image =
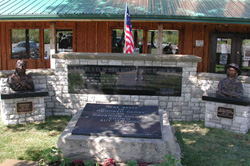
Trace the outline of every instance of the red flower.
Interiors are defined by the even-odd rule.
[[[81,160],[75,160],[73,161],[72,162],[72,163],[77,164],[83,163],[83,161]]]
[[[139,166],[147,166],[147,163],[146,162],[143,162],[139,163]]]
[[[110,158],[111,159],[107,159],[104,164],[104,166],[116,166],[114,159]]]

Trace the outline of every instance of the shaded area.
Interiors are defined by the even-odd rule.
[[[207,101],[217,102],[224,103],[233,104],[237,105],[248,106],[250,105],[250,101],[249,98],[241,98],[243,99],[231,98],[227,97],[219,96],[215,94],[209,94],[206,96],[202,96],[202,100]]]
[[[1,99],[8,99],[21,98],[36,97],[48,96],[48,94],[49,96],[48,91],[45,91],[40,90],[36,91],[30,91],[18,92],[5,94],[1,94]]]
[[[42,152],[47,149],[51,147],[56,145],[58,138],[72,117],[61,116],[63,117],[50,117],[46,118],[45,122],[34,123],[14,125],[6,126],[0,121],[0,164],[6,159],[15,159],[33,161],[39,161],[42,157]]]
[[[32,131],[37,130],[37,131],[41,130],[44,132],[54,131],[57,132],[62,132],[67,124],[68,124],[68,121],[72,118],[69,116],[61,116],[57,117],[47,117],[45,121],[45,122],[30,123],[24,124],[12,125],[6,126],[4,125],[0,126],[2,131],[7,132],[5,131],[15,132],[28,131]]]
[[[246,166],[250,165],[250,131],[246,135],[234,133],[218,129],[212,128],[207,128],[204,126],[204,122],[199,122],[172,122],[171,124],[175,127],[176,131],[176,135],[179,145],[180,143],[183,158],[182,159],[182,164],[190,166],[216,166],[223,165]]]
[[[157,106],[149,106],[127,105],[122,105],[100,104],[93,104],[87,103],[81,114],[80,118],[78,120],[72,132],[73,135],[86,135],[109,136],[125,137],[140,138],[156,138],[161,139],[162,136],[161,133],[160,119]]]
[[[204,127],[204,122],[171,122],[171,124],[176,130],[176,136],[182,150],[182,164],[189,166],[216,166],[223,165],[246,166],[250,166],[250,131],[244,135],[230,132],[218,129],[208,128]],[[0,164],[6,159],[20,159],[37,161],[42,158],[39,152],[51,147],[55,145],[59,136],[66,126],[71,118],[72,117],[48,117],[44,123],[38,123],[22,125],[5,126],[0,121]]]
[[[136,95],[175,96],[181,96],[182,78],[182,67],[157,67],[132,66],[92,65],[69,65],[68,70],[69,93],[73,93],[96,94],[121,94]]]

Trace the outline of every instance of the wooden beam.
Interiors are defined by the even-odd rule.
[[[52,22],[51,24],[50,22],[50,68],[55,69],[55,59],[52,59],[52,55],[56,53],[56,31],[55,26],[56,28],[56,23]]]
[[[157,46],[157,50],[158,54],[162,54],[162,41],[163,29],[163,25],[164,24],[160,23],[158,25],[158,35]]]
[[[147,46],[147,44],[148,40],[147,42],[148,38],[148,31],[149,30],[145,29],[143,31],[143,53],[146,54],[147,54],[147,49],[148,51]]]
[[[1,40],[0,44],[1,50],[0,48],[1,53],[0,54],[1,58],[0,56],[1,61],[0,66],[1,68],[0,69],[3,70],[7,70],[8,68],[7,53],[7,48],[6,46],[8,42],[11,39],[9,39],[10,37],[9,36],[11,35],[7,36],[8,33],[5,32],[8,32],[6,27],[6,23],[0,23],[0,41]]]

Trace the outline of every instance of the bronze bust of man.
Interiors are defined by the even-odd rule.
[[[218,95],[216,96],[221,96],[225,97],[241,99],[243,95],[243,86],[241,82],[237,77],[241,74],[241,72],[238,65],[233,63],[232,63],[225,66],[225,69],[227,73],[227,78],[224,79],[219,82],[216,93]]]
[[[8,77],[8,81],[7,81],[11,89],[13,89],[15,91],[29,91],[34,90],[34,86],[33,81],[31,76],[27,75],[26,74],[26,62],[22,60],[18,60],[16,63],[15,70],[16,71],[9,76]]]

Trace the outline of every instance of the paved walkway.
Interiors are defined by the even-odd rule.
[[[0,165],[1,166],[38,166],[38,162],[29,161],[21,160],[7,159],[1,164]]]

